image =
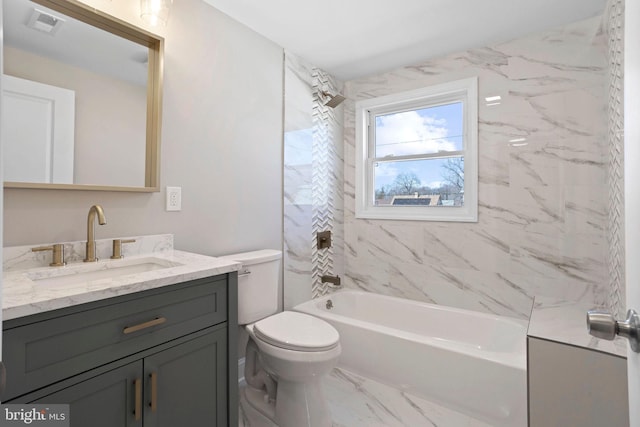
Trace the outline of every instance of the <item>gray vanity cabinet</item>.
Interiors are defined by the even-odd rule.
[[[218,426],[237,425],[237,329],[236,272],[82,305],[6,322],[4,326],[3,358],[7,367],[7,388],[2,397],[3,403],[69,403],[71,407],[71,426],[76,427],[139,427]]]
[[[137,421],[134,414],[135,410],[135,381],[141,377],[142,369],[142,361],[138,361],[114,369],[47,395],[39,397],[28,395],[10,402],[14,403],[18,402],[23,403],[69,404],[71,409],[71,427],[113,427],[117,426],[136,427],[142,427],[142,416]]]
[[[146,377],[144,427],[209,426],[227,425],[226,361],[226,331],[220,330],[208,334],[202,337],[152,355],[144,359],[144,369]],[[210,366],[210,369],[202,369],[203,366]]]

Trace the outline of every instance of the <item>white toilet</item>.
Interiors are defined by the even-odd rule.
[[[282,252],[274,250],[260,250],[223,257],[244,264],[238,275],[238,324],[244,325],[249,335],[246,351],[245,366],[245,379],[248,385],[244,390],[246,402],[256,411],[279,427],[328,427],[332,425],[331,417],[321,384],[322,377],[334,368],[341,352],[338,331],[323,320],[306,314],[288,311],[278,312],[278,286]]]

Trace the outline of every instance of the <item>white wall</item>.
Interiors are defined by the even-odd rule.
[[[3,216],[3,206],[4,202],[3,197],[3,189],[4,188],[0,187],[0,240],[3,236],[3,224],[2,220]],[[3,0],[0,0],[0,43],[3,39]],[[2,281],[2,277],[0,277],[0,306],[2,306],[2,289],[3,285]],[[0,70],[4,69],[3,68],[3,53],[1,48],[0,51]],[[2,176],[3,170],[2,162],[0,160],[0,176]],[[2,354],[2,338],[0,333],[0,354]],[[2,246],[0,244],[0,260],[3,254],[2,250]],[[0,79],[0,93],[2,93],[2,79]],[[0,310],[0,326],[2,326],[2,314]],[[0,157],[2,150],[2,142],[0,139]],[[1,102],[0,103],[0,120],[2,116]]]
[[[640,113],[640,98],[638,94],[640,90],[640,3],[629,1],[625,3],[624,64],[624,153],[625,159],[624,178],[626,183],[625,190],[625,233],[626,255],[626,309],[640,310],[640,264],[638,264],[638,255],[640,251],[640,227],[638,223],[638,217],[640,213],[640,197],[636,186],[640,177],[640,170],[638,166],[640,159],[640,122],[636,119]],[[631,427],[640,425],[640,407],[637,403],[640,392],[640,355],[629,348],[628,353],[628,375],[630,422]]]
[[[212,255],[262,248],[282,248],[282,49],[276,45],[199,0],[181,0],[173,3],[169,23],[160,33],[165,39],[165,49],[161,180],[162,192],[150,194],[74,191],[6,189],[4,201],[4,246],[85,239],[88,207],[96,203],[103,204],[108,224],[96,229],[97,238],[138,234],[174,233],[176,248]],[[138,17],[139,2],[108,2],[94,0],[87,3],[142,27]],[[182,186],[182,212],[164,212],[165,185]]]

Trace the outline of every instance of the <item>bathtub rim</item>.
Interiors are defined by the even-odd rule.
[[[412,300],[400,297],[353,289],[341,289],[324,296],[306,301],[296,305],[291,310],[309,314],[338,323],[380,332],[380,333],[397,336],[418,343],[422,343],[464,355],[471,355],[485,361],[499,364],[526,371],[527,364],[526,357],[526,340],[528,325],[527,321],[520,319],[454,307]],[[513,323],[522,329],[522,342],[518,352],[500,352],[483,349],[479,349],[472,345],[462,345],[455,341],[449,341],[423,335],[349,317],[318,308],[315,304],[321,304],[340,294],[346,294],[367,295],[379,298],[386,298],[427,308],[482,317],[493,321]]]

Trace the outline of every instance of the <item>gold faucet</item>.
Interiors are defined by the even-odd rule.
[[[84,262],[93,262],[97,261],[96,253],[95,230],[95,218],[97,213],[98,219],[98,223],[102,225],[106,224],[106,220],[103,209],[100,205],[93,205],[89,210],[88,216],[87,227],[86,258],[85,256]]]

